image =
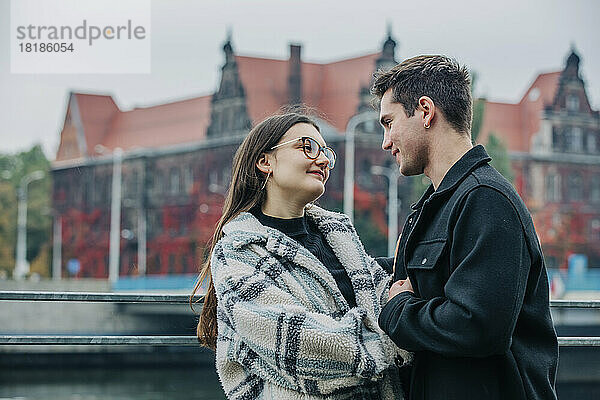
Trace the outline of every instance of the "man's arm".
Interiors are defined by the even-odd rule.
[[[398,346],[413,351],[425,350],[448,356],[463,356],[482,357],[503,352],[510,347],[512,334],[523,299],[530,262],[520,219],[511,202],[500,191],[487,187],[479,187],[472,191],[466,198],[453,230],[449,245],[451,274],[444,288],[444,296],[427,300],[419,298],[408,290],[401,291],[386,304],[379,318],[379,324]]]

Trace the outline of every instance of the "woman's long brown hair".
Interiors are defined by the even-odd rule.
[[[260,123],[250,131],[237,150],[233,160],[232,175],[223,208],[223,213],[216,225],[214,233],[209,243],[209,253],[201,268],[200,274],[190,299],[190,306],[199,301],[194,299],[203,282],[208,278],[208,288],[203,298],[204,300],[197,327],[197,336],[201,345],[214,350],[216,346],[217,336],[217,299],[211,273],[211,258],[215,245],[223,236],[223,226],[243,212],[263,203],[267,194],[262,188],[267,177],[255,166],[261,155],[267,152],[280,141],[284,134],[294,125],[300,123],[307,123],[312,125],[320,132],[318,125],[304,113],[290,112],[284,114],[276,115],[270,117]]]

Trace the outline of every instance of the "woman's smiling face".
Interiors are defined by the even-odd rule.
[[[303,150],[304,142],[301,138],[306,137],[313,138],[322,148],[326,146],[324,139],[313,125],[306,123],[298,123],[290,128],[281,139],[278,144],[283,144],[265,155],[271,166],[271,176],[267,185],[267,195],[271,197],[276,196],[285,201],[303,202],[307,204],[319,198],[325,192],[325,184],[329,176],[329,161],[321,151],[316,159],[311,159],[306,156]]]

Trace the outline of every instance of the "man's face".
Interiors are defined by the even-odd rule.
[[[393,96],[392,89],[388,89],[384,94],[381,100],[380,111],[380,121],[384,129],[384,136],[381,149],[390,151],[395,159],[400,168],[400,174],[407,176],[422,174],[428,161],[428,148],[427,137],[422,124],[421,112],[417,109],[412,117],[407,117],[402,104],[393,102],[392,99]]]

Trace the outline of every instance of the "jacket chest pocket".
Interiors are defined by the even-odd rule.
[[[416,294],[426,299],[443,295],[443,289],[448,278],[447,265],[443,256],[446,243],[446,239],[439,239],[420,242],[416,243],[412,252],[407,262],[407,270]]]

